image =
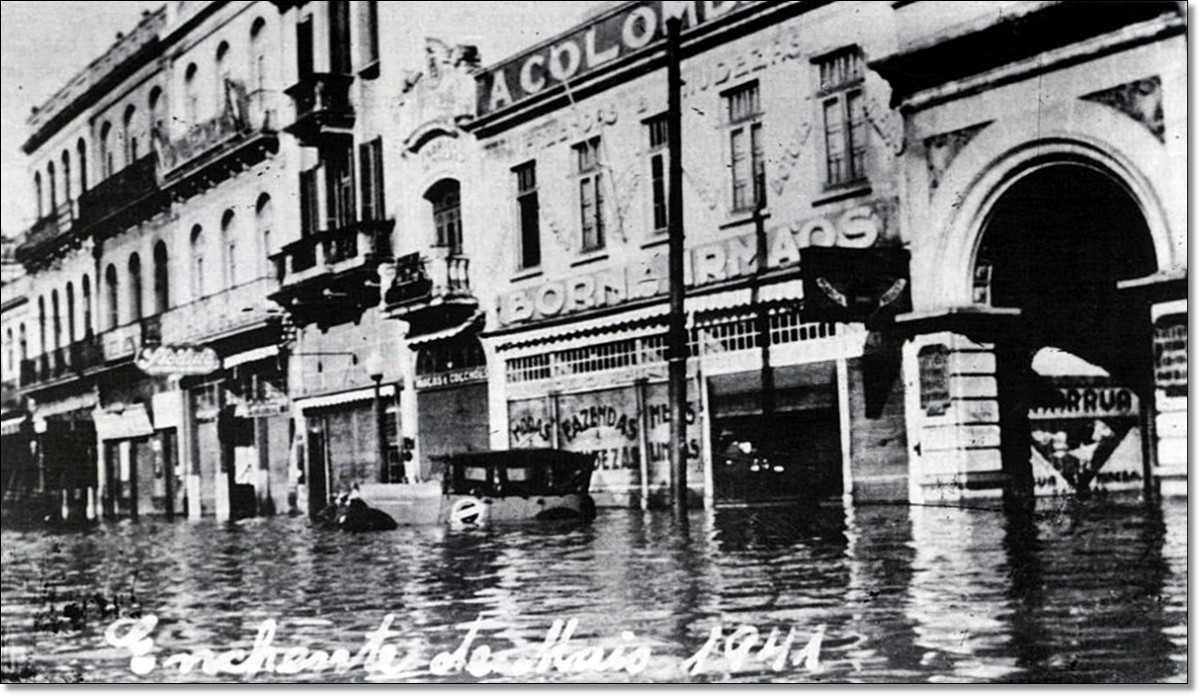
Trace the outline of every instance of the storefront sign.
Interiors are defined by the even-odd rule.
[[[163,345],[141,348],[136,359],[136,366],[148,375],[197,376],[206,375],[221,369],[221,360],[211,348],[196,346],[181,346]]]
[[[101,441],[139,438],[153,435],[154,430],[145,406],[141,404],[130,404],[119,412],[98,409],[92,413],[97,436]]]
[[[925,345],[918,351],[918,358],[920,389],[920,408],[929,416],[939,416],[944,414],[950,405],[949,373],[948,364],[950,351],[948,347],[942,344]]]
[[[1187,337],[1188,331],[1186,314],[1171,314],[1159,318],[1154,325],[1155,377],[1157,389],[1168,397],[1186,397],[1188,392],[1187,349]]]
[[[241,418],[255,418],[268,417],[288,413],[291,407],[291,401],[285,396],[262,399],[241,400],[236,403],[234,411],[235,416]]]
[[[500,298],[499,321],[503,325],[537,321],[595,308],[618,305],[627,301],[663,295],[668,291],[667,257],[662,252],[638,260],[629,266],[603,269],[589,274],[576,275],[568,279],[547,281],[538,286],[513,291]],[[800,264],[800,249],[812,247],[868,248],[874,245],[887,229],[887,207],[882,201],[852,208],[836,216],[819,216],[773,227],[767,231],[767,268],[782,268]],[[754,231],[692,248],[685,253],[685,283],[691,287],[753,275],[758,269],[757,247]]]
[[[486,366],[478,366],[457,370],[419,375],[414,378],[414,385],[417,390],[432,388],[458,385],[486,381],[487,377]]]
[[[667,20],[678,17],[683,33],[752,3],[736,0],[644,0],[624,6],[619,12],[605,14],[565,35],[481,73],[476,79],[477,114],[482,116],[521,101],[551,87],[576,79],[603,66],[639,52],[665,39]]]
[[[1143,479],[1138,399],[1132,390],[1087,378],[1058,378],[1057,383],[1064,402],[1056,408],[1033,409],[1029,415],[1032,432],[1032,461],[1036,490],[1041,495],[1063,494],[1085,490],[1131,490],[1140,488]]]

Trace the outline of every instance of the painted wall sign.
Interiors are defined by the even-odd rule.
[[[210,374],[222,368],[219,356],[210,348],[200,346],[162,345],[141,348],[136,359],[136,366],[148,375],[184,375],[197,376]]]
[[[667,256],[662,252],[644,256],[625,267],[611,267],[588,274],[575,275],[568,279],[546,281],[537,286],[513,290],[499,299],[499,322],[503,325],[537,321],[599,307],[619,305],[627,301],[663,295],[668,291]],[[873,246],[887,230],[888,208],[882,201],[849,209],[836,216],[818,216],[768,228],[768,250],[766,262],[768,268],[782,268],[800,264],[800,250],[811,247],[867,248]],[[752,275],[758,268],[755,233],[750,232],[690,248],[685,255],[685,283],[691,287]]]
[[[1154,325],[1155,378],[1157,389],[1167,397],[1187,397],[1188,390],[1187,351],[1188,328],[1186,314],[1171,314],[1159,318]]]
[[[477,115],[482,116],[519,102],[557,85],[569,82],[613,62],[650,48],[665,39],[667,19],[680,18],[683,33],[752,3],[741,0],[645,0],[624,6],[617,12],[604,14],[555,40],[541,45],[479,74],[476,79]]]
[[[487,373],[486,366],[477,366],[458,370],[416,375],[414,383],[415,389],[423,389],[441,387],[480,382],[487,380]]]
[[[1059,407],[1031,410],[1029,417],[1032,431],[1032,462],[1036,491],[1040,496],[1078,492],[1082,490],[1134,490],[1141,487],[1143,475],[1138,399],[1132,390],[1092,378],[1060,378],[1056,381],[1065,402]]]
[[[920,388],[920,408],[929,416],[939,416],[944,414],[949,407],[951,400],[949,384],[949,348],[943,344],[924,345],[918,352],[918,361]]]

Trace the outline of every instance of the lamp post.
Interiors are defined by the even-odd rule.
[[[366,371],[373,382],[373,403],[376,423],[377,457],[381,482],[388,482],[387,445],[385,423],[385,413],[381,395],[381,384],[383,376],[383,360],[378,351],[372,351],[365,360]]]

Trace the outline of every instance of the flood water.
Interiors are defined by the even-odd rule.
[[[3,530],[2,610],[7,682],[15,670],[32,680],[149,681],[245,680],[796,681],[804,682],[1045,681],[1137,682],[1186,680],[1186,501],[1169,500],[1150,508],[1132,499],[1041,503],[1034,526],[1016,530],[998,511],[947,507],[863,506],[802,515],[786,510],[693,512],[683,524],[667,512],[604,509],[590,525],[521,526],[481,531],[417,528],[362,535],[316,530],[304,518],[274,517],[235,522],[122,522],[74,532]],[[170,654],[250,648],[262,621],[277,621],[273,646],[356,652],[389,613],[397,670],[386,674],[356,667],[342,673],[305,671],[291,676],[265,669],[251,676],[212,676],[163,665]],[[522,677],[466,672],[460,663],[431,672],[437,654],[459,649],[477,618],[471,651],[484,644],[496,655],[537,654],[556,619],[579,621],[565,645],[644,657],[636,671],[615,658],[599,671],[578,660],[573,672],[552,661]],[[105,644],[105,630],[117,615],[154,615],[155,668],[142,678],[131,672],[130,652]],[[742,665],[704,647],[717,626],[736,648],[750,643],[745,625],[758,628],[760,640]],[[755,657],[773,627],[796,636],[785,662]],[[699,651],[704,659],[682,666]]]

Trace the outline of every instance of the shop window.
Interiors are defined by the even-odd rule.
[[[762,141],[762,117],[758,83],[754,82],[737,88],[724,94],[730,142],[730,168],[732,180],[732,206],[734,211],[750,210],[766,204],[766,194],[764,160]]]
[[[597,136],[574,146],[576,161],[576,173],[578,177],[582,240],[582,250],[586,252],[603,249],[605,245],[604,202],[600,156],[601,138]]]
[[[821,100],[825,155],[825,180],[827,186],[836,186],[855,182],[866,178],[865,162],[867,132],[863,96],[863,62],[861,53],[855,46],[817,60],[819,83],[819,95]]]
[[[513,170],[516,177],[517,193],[518,223],[520,227],[520,267],[524,269],[540,266],[541,260],[540,237],[540,211],[536,173],[536,162],[531,161],[517,167]]]
[[[425,375],[452,371],[466,368],[483,366],[487,363],[481,346],[477,339],[471,338],[470,340],[452,341],[422,349],[418,353],[417,374]]]
[[[660,115],[646,121],[649,146],[652,216],[653,232],[665,232],[668,226],[668,182],[667,178],[668,156],[668,123],[665,115]]]

